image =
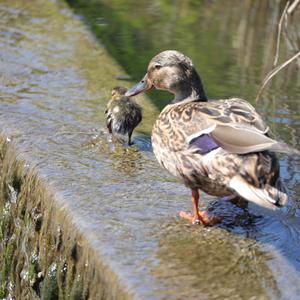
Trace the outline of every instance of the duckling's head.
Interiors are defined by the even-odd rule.
[[[128,96],[132,96],[149,90],[153,88],[169,91],[175,95],[174,101],[177,102],[187,99],[206,101],[207,99],[202,84],[201,80],[193,64],[192,60],[180,52],[173,50],[168,50],[160,53],[151,60],[148,66],[147,72],[143,79],[135,86],[127,91],[125,95]]]
[[[118,87],[114,87],[111,92],[112,98],[112,99],[116,100],[114,99],[118,99],[125,95],[126,91],[127,93],[127,88],[126,88],[122,86],[116,86]]]

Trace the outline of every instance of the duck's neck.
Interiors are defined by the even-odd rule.
[[[189,72],[188,80],[183,80],[173,91],[173,92],[175,96],[172,102],[173,103],[175,103],[188,100],[206,102],[207,98],[200,77],[194,68],[193,70]]]

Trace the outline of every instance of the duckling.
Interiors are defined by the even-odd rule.
[[[134,129],[142,120],[142,110],[141,106],[137,104],[134,100],[124,95],[128,90],[124,87],[119,86],[114,88],[113,88],[111,93],[112,97],[107,104],[107,108],[105,112],[106,118],[106,123],[109,133],[113,135],[119,134],[120,135],[128,135],[128,145],[132,145],[131,137]]]
[[[167,50],[156,55],[149,63],[146,75],[139,83],[126,92],[125,96],[133,96],[154,88],[168,91],[174,95],[173,101],[162,110],[154,125],[152,132],[152,143],[154,153],[160,165],[182,181],[192,191],[193,215],[185,212],[180,213],[181,217],[195,223],[201,223],[205,225],[212,225],[220,220],[209,215],[206,211],[198,211],[199,189],[215,197],[225,197],[238,196],[262,206],[273,209],[281,207],[287,203],[288,199],[280,180],[279,165],[275,152],[293,153],[299,155],[299,151],[286,144],[277,141],[269,137],[269,128],[253,106],[245,100],[237,98],[208,101],[201,79],[194,66],[192,60],[180,52],[173,50]]]

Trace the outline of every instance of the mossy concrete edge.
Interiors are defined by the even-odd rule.
[[[0,298],[33,299],[132,299],[132,295],[120,283],[117,276],[108,266],[103,264],[99,255],[87,241],[78,228],[73,224],[65,210],[59,207],[59,203],[45,180],[40,177],[36,168],[30,166],[30,162],[23,159],[18,154],[16,145],[7,140],[3,132],[0,136],[0,252]]]

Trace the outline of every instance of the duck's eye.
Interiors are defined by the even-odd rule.
[[[153,67],[156,69],[160,69],[162,66],[159,64],[157,64]]]

